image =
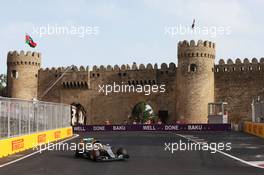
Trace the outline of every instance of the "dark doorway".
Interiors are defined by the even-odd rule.
[[[161,121],[161,122],[166,124],[168,120],[168,111],[163,110],[159,110],[161,111],[158,111],[158,116]]]

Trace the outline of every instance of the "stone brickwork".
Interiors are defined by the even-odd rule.
[[[228,109],[229,115],[234,120],[238,121],[242,119],[246,119],[250,116],[251,110],[251,104],[254,97],[263,92],[264,82],[264,58],[260,58],[260,63],[255,57],[250,61],[246,57],[243,61],[240,59],[236,59],[234,62],[230,59],[227,60],[227,64],[223,59],[220,60],[218,65],[216,65],[214,70],[215,82],[215,101],[224,101],[228,102]]]
[[[208,114],[207,104],[214,101],[214,73],[213,71],[215,59],[215,44],[207,41],[199,41],[196,43],[193,41],[190,42],[184,41],[178,44],[178,62],[177,85],[177,93],[179,94],[177,110],[179,117],[183,118],[189,122],[200,123],[206,123]]]
[[[19,52],[13,51],[15,52],[9,52],[7,58],[7,78],[8,96],[11,97],[23,99],[32,100],[32,98],[37,98],[38,86],[38,72],[40,68],[41,62],[41,57],[40,53],[32,52],[34,53],[28,52],[25,55],[24,51]]]
[[[176,67],[174,63],[168,65],[164,63],[159,70],[156,65],[149,64],[145,67],[144,65],[137,66],[132,64],[131,69],[128,65],[116,66],[113,67],[109,66],[105,67],[100,65],[99,69],[96,65],[90,70],[87,68],[81,67],[79,68],[75,67],[66,73],[63,77],[42,100],[48,101],[59,102],[70,104],[75,103],[79,103],[85,107],[88,116],[87,121],[90,124],[95,124],[102,123],[107,119],[116,123],[123,123],[131,114],[133,107],[140,102],[146,102],[151,105],[151,106],[156,114],[161,110],[168,111],[168,115],[170,116],[169,121],[176,120],[176,80]],[[120,85],[135,85],[139,84],[146,85],[156,85],[165,84],[166,93],[152,93],[149,95],[144,95],[144,93],[133,93],[129,92],[125,93],[112,93],[108,95],[99,92],[99,85],[109,84],[113,84],[114,82]],[[52,69],[39,69],[39,85],[38,92],[39,96],[64,72],[65,68]]]
[[[231,120],[235,120],[249,117],[251,100],[258,92],[263,92],[264,82],[264,57],[259,61],[254,58],[251,63],[247,58],[243,62],[238,59],[234,64],[230,59],[226,63],[221,59],[219,64],[215,64],[215,44],[208,41],[199,41],[196,43],[193,41],[184,41],[178,43],[178,67],[173,62],[168,65],[164,63],[159,66],[156,64],[139,65],[135,64],[131,65],[100,66],[86,67],[72,67],[48,93],[41,99],[44,92],[49,87],[62,75],[66,68],[51,68],[44,69],[40,68],[41,61],[41,57],[39,53],[9,52],[7,58],[8,92],[8,96],[17,98],[28,99],[37,98],[40,100],[65,103],[69,104],[78,103],[82,105],[86,110],[87,124],[102,124],[105,120],[109,120],[114,123],[123,123],[130,116],[135,105],[141,102],[147,102],[153,109],[157,115],[160,111],[168,111],[168,122],[173,122],[179,119],[184,119],[191,123],[207,123],[207,103],[217,101],[224,101],[228,102],[229,116]],[[142,93],[112,93],[108,95],[99,92],[99,85],[113,84],[114,83],[121,85],[159,85],[164,84],[166,89],[165,93],[151,93],[149,96]],[[13,75],[16,71],[18,76]]]

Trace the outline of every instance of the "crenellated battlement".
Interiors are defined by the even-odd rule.
[[[261,57],[259,62],[257,58],[252,58],[250,62],[248,58],[241,59],[239,58],[234,59],[236,60],[234,62],[232,59],[228,59],[226,63],[224,59],[220,59],[217,65],[224,65],[239,64],[255,64],[262,63],[263,65],[264,61],[264,59],[262,56],[262,59]]]
[[[250,60],[247,58],[242,59],[238,58],[233,61],[232,59],[228,59],[225,63],[225,60],[224,59],[220,59],[218,63],[218,64],[215,65],[215,69],[214,72],[229,72],[246,71],[263,71],[264,69],[264,58],[260,58],[259,62],[257,58],[253,58]]]
[[[215,43],[214,43],[210,41],[205,41],[199,40],[197,43],[193,40],[189,41],[185,40],[184,41],[180,41],[178,44],[178,58],[200,57],[215,58]]]
[[[25,55],[25,53],[22,49],[19,54],[16,50],[14,51],[9,51],[8,53],[8,57],[10,57],[17,56],[15,57],[20,56],[24,57],[25,56],[30,57],[34,57],[41,58],[41,53],[35,52],[27,51]]]
[[[176,67],[175,63],[172,62],[168,64],[166,63],[162,63],[159,68],[158,64],[155,64],[153,65],[149,63],[146,65],[142,64],[136,65],[138,64],[132,64],[131,66],[127,64],[126,65],[124,64],[120,66],[118,65],[110,66],[112,65],[103,66],[105,65],[97,66],[96,65],[92,67],[92,70],[89,69],[89,66],[81,66],[79,67],[75,66],[68,72],[78,72],[89,71],[106,72],[111,71],[115,72],[131,70],[133,71],[134,70],[159,70],[157,69],[163,70],[167,70],[176,71]],[[53,73],[57,73],[65,71],[67,67],[52,67],[50,68],[40,68],[39,72]]]
[[[41,62],[41,53],[35,52],[31,52],[29,51],[25,53],[24,51],[20,51],[20,53],[19,53],[16,51],[9,51],[7,55],[7,64],[8,66],[17,65],[25,65],[40,66]]]
[[[38,71],[45,73],[59,73],[63,72],[68,68],[66,67],[52,67],[50,68],[40,68],[40,70]],[[72,66],[74,67],[67,71],[70,72],[80,72],[89,71],[89,66],[85,66],[87,67],[83,66],[78,67],[76,66]]]
[[[168,69],[172,70],[176,70],[176,66],[175,63],[170,63],[169,65],[166,63],[162,63],[159,68],[158,64],[154,64],[148,63],[147,65],[141,64],[138,65],[134,63],[131,66],[127,64],[126,65],[124,64],[120,66],[118,65],[110,66],[112,65],[103,66],[105,65],[97,66],[93,66],[92,71],[119,71],[136,70],[153,70],[157,70],[159,69],[164,70]]]
[[[191,40],[190,42],[186,40],[183,41],[180,41],[178,44],[178,48],[182,48],[193,47],[205,47],[215,49],[215,43],[214,43],[210,41],[204,40],[206,41],[198,40],[196,44],[194,40]]]

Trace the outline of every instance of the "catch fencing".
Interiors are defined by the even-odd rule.
[[[254,100],[252,104],[252,121],[255,122],[260,123],[264,123],[264,101],[262,100],[263,101],[258,100]]]
[[[31,101],[1,97],[0,98],[0,139],[4,139],[29,134],[50,130],[55,129],[69,127],[70,125],[70,105],[55,103],[46,102],[40,101]]]

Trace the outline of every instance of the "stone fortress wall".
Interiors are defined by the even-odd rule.
[[[207,123],[207,115],[208,111],[207,107],[208,103],[214,101],[214,73],[213,71],[215,59],[215,44],[211,42],[205,41],[204,42],[200,40],[196,44],[193,40],[189,42],[187,41],[179,42],[178,47],[178,61],[177,84],[178,94],[180,94],[178,97],[177,111],[180,117],[187,119],[189,121],[194,121],[200,123]]]
[[[174,63],[168,64],[162,64],[160,69],[155,65],[148,64],[145,68],[144,64],[138,66],[134,63],[131,67],[127,65],[117,66],[117,65],[113,67],[109,66],[106,67],[102,66],[99,67],[95,66],[90,70],[82,66],[79,68],[76,67],[67,72],[60,81],[56,85],[42,100],[48,101],[59,102],[70,104],[75,103],[79,103],[86,108],[88,118],[88,123],[101,123],[107,119],[118,123],[122,123],[130,116],[135,105],[141,102],[147,102],[153,109],[156,114],[161,110],[168,111],[168,116],[176,116],[176,88],[175,90],[176,84],[175,80],[176,74],[176,67]],[[99,85],[113,84],[114,82],[120,85],[156,85],[165,84],[166,88],[165,93],[152,93],[149,95],[144,95],[144,93],[134,93],[130,92],[124,93],[112,93],[108,95],[99,92]],[[50,69],[39,69],[39,86],[38,90],[40,96],[63,72],[65,68]],[[174,117],[170,117],[171,121],[175,119]]]
[[[135,105],[143,101],[148,103],[157,114],[161,111],[168,111],[168,122],[172,122],[180,118],[193,123],[205,123],[207,120],[207,103],[215,101],[217,102],[224,101],[228,102],[228,107],[230,120],[235,120],[249,117],[252,98],[262,91],[262,87],[264,87],[263,75],[264,65],[264,58],[260,59],[260,62],[254,58],[251,63],[247,58],[243,62],[238,59],[234,63],[229,59],[226,64],[222,59],[215,65],[215,44],[208,41],[199,41],[196,43],[193,41],[184,41],[178,43],[178,66],[176,67],[175,63],[157,65],[147,64],[148,65],[139,64],[115,66],[95,66],[91,69],[87,67],[82,66],[78,68],[74,67],[66,73],[58,83],[41,100],[40,98],[46,89],[51,85],[62,75],[66,68],[51,68],[44,69],[40,68],[41,59],[41,55],[37,53],[12,52],[8,53],[7,63],[8,67],[8,96],[17,98],[30,99],[35,97],[40,100],[65,103],[69,104],[76,103],[80,103],[86,110],[87,124],[101,124],[107,119],[115,123],[122,123],[130,116]],[[99,92],[98,85],[109,84],[114,82],[118,84],[137,85],[158,85],[165,84],[166,93],[151,93],[149,96],[142,93],[112,93],[108,95]],[[18,77],[14,78],[12,75],[15,69],[18,73]]]
[[[215,79],[215,101],[225,101],[229,103],[228,108],[229,116],[231,116],[233,120],[238,121],[242,119],[248,119],[251,115],[251,105],[253,98],[257,96],[261,93],[263,93],[264,81],[264,57],[259,60],[253,57],[250,62],[248,58],[242,59],[238,59],[233,60],[229,58],[226,63],[222,58],[217,65],[215,65],[214,73]]]
[[[41,62],[41,57],[40,53],[33,52],[33,53],[29,52],[25,53],[22,51],[19,53],[15,51],[13,52],[9,52],[7,58],[7,84],[8,90],[7,95],[12,97],[26,99],[32,99],[32,97],[37,97],[38,91],[38,72],[40,68]]]

